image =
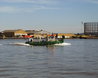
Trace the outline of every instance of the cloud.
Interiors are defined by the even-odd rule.
[[[91,3],[98,4],[98,0],[86,0]]]
[[[11,6],[1,6],[0,9],[0,13],[18,13],[23,12],[21,13],[26,12],[31,12],[32,10],[28,8],[18,8]]]
[[[0,0],[0,2],[4,2],[13,3],[28,3],[41,4],[54,4],[58,2],[60,0]]]
[[[16,8],[15,8],[8,6],[4,6],[2,7],[1,5],[0,9],[0,13],[11,13],[16,11]]]
[[[58,9],[56,5],[60,2],[57,2],[60,0],[0,0],[1,4],[3,3],[2,7],[1,5],[0,8],[0,14],[1,12],[4,13],[18,13],[22,12],[20,13],[26,12],[31,13],[29,12],[34,12],[40,10],[46,10],[59,9],[59,7]],[[12,5],[7,4],[9,3]],[[14,4],[15,2],[15,6]]]
[[[28,8],[24,7],[26,8],[19,7],[7,6],[1,6],[0,9],[0,13],[30,13],[41,10],[49,10],[60,9],[58,8],[49,7],[41,6],[37,6]]]

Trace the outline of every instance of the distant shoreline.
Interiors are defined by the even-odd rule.
[[[12,39],[29,39],[27,38],[0,38],[0,40]],[[64,38],[67,39],[98,39],[98,38]]]

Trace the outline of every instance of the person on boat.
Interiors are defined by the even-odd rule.
[[[62,35],[62,39],[65,39],[65,37],[66,36]]]
[[[55,38],[57,39],[58,38],[58,34],[56,34]]]
[[[33,40],[33,38],[29,38],[29,40],[27,41],[32,42]]]

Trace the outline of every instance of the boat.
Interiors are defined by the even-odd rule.
[[[37,39],[31,38],[29,40],[24,43],[31,45],[38,46],[50,45],[59,44],[64,42],[64,39],[62,38],[58,39],[52,38],[48,38],[40,39],[42,38]]]

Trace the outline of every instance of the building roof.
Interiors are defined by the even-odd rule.
[[[30,33],[35,33],[39,31],[35,30],[25,30],[25,32]]]
[[[59,36],[63,36],[61,35],[68,36],[75,36],[75,34],[67,33],[61,33],[59,34],[57,35]]]
[[[2,32],[15,32],[17,30],[5,30]]]
[[[24,30],[28,33],[37,33],[44,34],[48,34],[51,33],[44,30]]]
[[[18,30],[5,30],[2,32],[12,32],[21,31],[25,31],[21,29],[16,29]]]

